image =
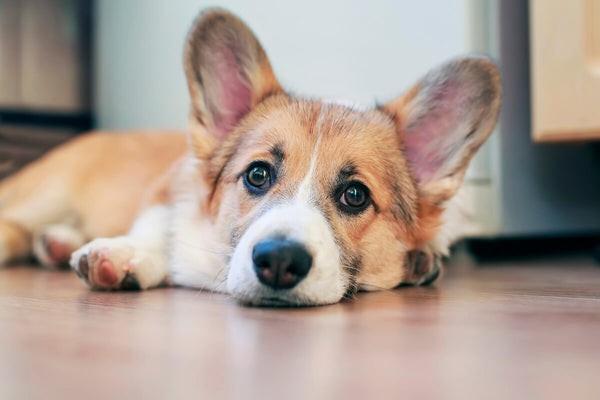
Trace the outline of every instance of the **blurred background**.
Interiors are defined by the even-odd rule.
[[[0,0],[0,177],[8,175],[61,142],[90,129],[168,128],[185,130],[189,101],[182,68],[182,50],[186,32],[200,9],[211,6],[225,7],[244,19],[260,39],[283,86],[296,94],[347,98],[367,104],[387,101],[402,92],[433,66],[449,58],[466,53],[485,53],[497,60],[503,74],[504,94],[503,108],[496,135],[481,150],[469,171],[466,184],[473,198],[474,215],[467,232],[485,249],[488,239],[518,239],[520,244],[534,238],[575,238],[576,243],[596,244],[600,226],[600,150],[595,141],[600,137],[600,21],[600,1],[520,0],[444,0],[344,1],[339,0],[290,2],[270,0],[253,1],[133,0]]]

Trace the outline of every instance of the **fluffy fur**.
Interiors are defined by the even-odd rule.
[[[468,57],[452,60],[433,70],[405,94],[378,108],[360,108],[351,104],[290,96],[282,89],[258,40],[238,18],[223,10],[208,10],[200,15],[190,31],[185,45],[184,64],[191,99],[190,128],[187,136],[175,133],[90,134],[61,147],[0,184],[0,262],[26,256],[33,250],[43,264],[54,267],[64,264],[67,255],[85,240],[90,242],[73,252],[69,265],[94,289],[149,288],[173,284],[229,293],[244,303],[259,305],[313,305],[334,303],[361,290],[390,289],[402,284],[429,284],[440,274],[440,258],[445,255],[452,240],[460,234],[460,220],[466,215],[457,196],[469,160],[493,130],[500,105],[500,81],[496,65],[482,57]],[[275,237],[299,242],[312,258],[309,273],[292,288],[276,289],[261,283],[253,266],[253,250],[259,242]],[[269,171],[269,186],[257,191],[247,184],[247,171],[258,162]],[[361,208],[348,205],[345,191],[357,185],[365,190],[367,200]]]

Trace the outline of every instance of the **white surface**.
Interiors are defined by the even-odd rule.
[[[346,97],[362,102],[386,101],[408,87],[429,68],[446,59],[473,50],[489,50],[501,59],[504,93],[500,130],[480,152],[469,171],[468,179],[474,193],[476,225],[469,229],[472,235],[530,235],[596,231],[600,225],[597,152],[590,146],[539,146],[531,143],[529,128],[529,95],[527,33],[527,4],[521,0],[463,0],[330,1],[307,0],[302,2],[263,0],[246,1],[232,0],[215,3],[187,0],[102,0],[96,2],[95,90],[96,102],[95,110],[100,128],[186,128],[188,98],[181,65],[183,41],[193,19],[201,8],[214,5],[225,7],[242,17],[256,33],[263,44],[283,85],[297,93],[317,96]]]
[[[229,9],[246,21],[262,43],[282,84],[297,94],[314,96],[343,97],[366,103],[387,101],[407,88],[430,68],[446,59],[469,51],[468,0],[447,1],[443,0],[401,0],[376,2],[360,1],[325,1],[309,0],[298,2],[268,0],[252,1],[233,0],[212,2],[185,0],[104,0],[96,2],[95,91],[95,110],[99,128],[185,128],[187,124],[188,98],[182,67],[182,49],[185,36],[194,18],[202,8],[215,5]]]

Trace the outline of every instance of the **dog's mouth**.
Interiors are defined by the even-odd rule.
[[[227,290],[234,297],[238,299],[241,304],[264,307],[303,307],[335,303],[343,296],[345,289],[345,276],[340,264],[339,249],[327,220],[319,210],[295,200],[289,204],[277,205],[254,221],[246,230],[237,244],[231,257],[227,280]]]
[[[274,297],[269,297],[271,298],[264,298],[260,299],[260,306],[265,307],[285,308],[292,307],[299,307],[299,305],[291,302],[287,300]]]
[[[295,307],[302,307],[311,306],[308,304],[300,304],[296,302],[283,298],[279,297],[274,297],[260,297],[250,300],[242,300],[242,303],[247,306],[258,307],[288,308]]]

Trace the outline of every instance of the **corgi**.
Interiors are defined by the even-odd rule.
[[[457,198],[469,161],[495,128],[501,101],[500,75],[494,63],[485,57],[471,56],[453,59],[432,70],[405,93],[383,105],[362,109],[348,104],[293,96],[282,88],[259,41],[241,19],[222,9],[209,9],[198,16],[188,34],[184,50],[184,68],[191,101],[189,133],[169,132],[89,133],[59,147],[0,184],[0,264],[34,254],[45,267],[69,265],[91,288],[108,290],[152,288],[173,285],[228,293],[245,305],[300,306],[331,304],[352,296],[359,290],[393,289],[401,285],[427,285],[441,274],[441,259],[462,228],[455,218],[460,212]]]

